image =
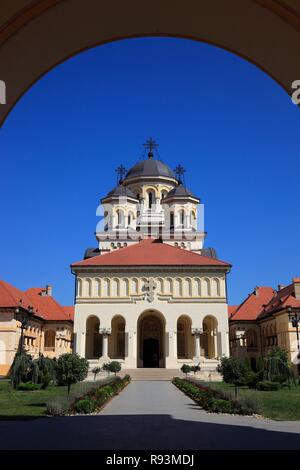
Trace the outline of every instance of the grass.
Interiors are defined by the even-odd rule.
[[[26,391],[17,391],[11,387],[9,380],[0,380],[0,419],[6,419],[10,418],[14,419],[19,418],[30,418],[45,416],[46,410],[46,403],[50,400],[59,397],[67,397],[67,386],[49,386],[46,390]],[[71,386],[71,393],[80,392],[84,393],[90,386],[95,386],[100,383],[98,381],[92,384],[88,382],[82,382]]]
[[[238,397],[244,395],[252,395],[256,397],[260,404],[261,414],[265,417],[277,420],[289,420],[293,421],[300,420],[300,386],[293,385],[289,388],[283,388],[277,391],[263,391],[251,390],[246,387],[238,387]],[[208,385],[218,388],[231,393],[234,397],[234,386],[220,382],[212,382]]]

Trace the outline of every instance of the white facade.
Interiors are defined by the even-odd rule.
[[[149,226],[152,234],[157,235],[163,243],[179,247],[170,249],[175,257],[178,250],[194,252],[197,260],[202,251],[205,233],[197,230],[197,206],[200,200],[183,186],[168,167],[160,162],[157,166],[150,151],[150,171],[157,174],[149,175],[149,160],[142,161],[130,170],[123,181],[102,200],[106,219],[104,231],[95,233],[99,244],[99,262],[73,265],[73,271],[76,275],[76,295],[74,328],[76,351],[93,362],[103,363],[113,359],[119,360],[125,369],[144,367],[163,367],[171,369],[180,368],[183,363],[201,363],[202,370],[214,371],[221,356],[229,354],[226,278],[229,268],[228,264],[212,265],[203,257],[203,265],[189,266],[171,264],[166,266],[126,266],[126,261],[118,265],[101,266],[101,260],[121,249],[124,256],[128,252],[128,265],[133,248],[125,248],[138,243],[149,234]]]

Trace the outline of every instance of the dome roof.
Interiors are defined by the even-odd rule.
[[[195,199],[200,199],[196,196],[187,188],[181,183],[176,187],[174,188],[166,195],[165,199],[172,197],[176,197],[174,198],[181,197],[191,197]]]
[[[142,160],[135,164],[127,173],[125,177],[125,180],[138,177],[158,177],[160,176],[170,178],[176,180],[175,174],[171,168],[163,162],[161,160],[152,158],[147,158],[149,159]]]
[[[118,184],[114,189],[109,192],[108,193],[102,200],[104,200],[113,197],[125,197],[130,198],[137,199],[136,196],[130,189],[126,187],[122,184]]]

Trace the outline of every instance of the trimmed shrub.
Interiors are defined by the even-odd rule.
[[[187,364],[183,364],[181,368],[181,371],[187,376],[188,373],[191,372],[191,366],[190,366]]]
[[[234,400],[225,395],[226,394],[219,390],[204,386],[202,384],[195,382],[190,382],[185,379],[174,378],[173,383],[190,397],[205,410],[208,411],[218,413],[233,413],[246,415],[250,415],[259,411],[258,402],[249,397],[245,397],[244,399]]]
[[[88,361],[84,358],[79,356],[78,354],[67,353],[60,356],[57,361],[56,368],[56,376],[58,385],[68,385],[68,395],[70,392],[71,385],[81,381],[87,377],[88,371]]]
[[[78,413],[88,414],[93,412],[95,411],[97,406],[97,402],[91,398],[89,396],[88,398],[82,399],[78,401],[75,405],[75,411]]]
[[[257,389],[261,391],[276,391],[280,389],[281,388],[281,384],[279,382],[265,381],[259,381],[257,385]]]
[[[94,374],[94,381],[96,381],[97,374],[98,375],[101,371],[101,367],[95,367],[92,369],[92,373]]]
[[[247,367],[245,363],[238,359],[233,357],[222,357],[220,363],[217,368],[217,370],[222,376],[225,383],[233,384],[237,386],[238,385],[245,385],[246,381],[246,377],[249,372],[249,368]]]
[[[17,390],[22,391],[33,391],[40,390],[42,385],[34,383],[30,382],[20,382],[18,386],[17,385]]]
[[[109,363],[109,371],[115,374],[115,375],[119,372],[121,371],[121,363],[117,361],[113,361]]]

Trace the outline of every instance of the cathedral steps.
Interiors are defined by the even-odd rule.
[[[122,372],[124,375],[127,374],[131,376],[131,381],[171,381],[175,377],[184,377],[181,371],[177,369],[153,368],[138,368],[136,369],[124,369]]]

